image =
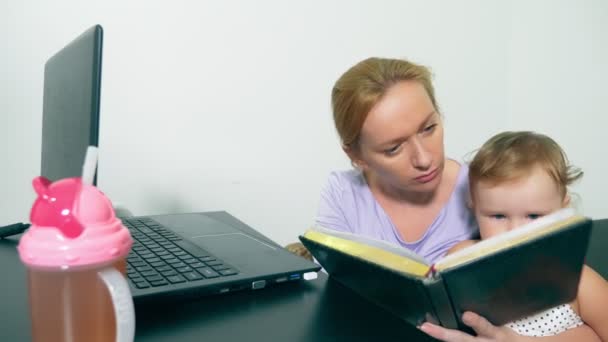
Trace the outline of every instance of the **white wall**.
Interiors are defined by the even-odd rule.
[[[563,144],[572,160],[588,172],[577,190],[584,199],[586,214],[596,217],[608,217],[602,204],[607,185],[604,175],[608,171],[599,146],[606,121],[601,82],[607,75],[608,5],[602,1],[482,1],[312,1],[297,3],[285,1],[185,1],[159,2],[95,1],[8,1],[0,5],[0,71],[0,161],[0,225],[27,219],[34,196],[29,182],[39,172],[43,66],[46,59],[81,32],[99,22],[105,29],[100,148],[99,185],[115,203],[124,204],[136,214],[218,210],[226,210],[283,244],[292,240],[313,222],[320,188],[330,170],[349,167],[333,128],[329,104],[330,89],[337,77],[354,63],[369,56],[406,57],[433,67],[439,101],[446,120],[446,149],[451,156],[461,159],[499,129],[528,128],[550,133]]]

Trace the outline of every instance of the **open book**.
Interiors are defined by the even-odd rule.
[[[412,324],[417,325],[427,321],[449,328],[468,329],[461,321],[462,312],[473,311],[485,317],[495,325],[501,325],[573,300],[576,296],[591,229],[591,219],[575,214],[573,209],[564,209],[506,233],[479,242],[445,257],[434,264],[428,263],[425,259],[402,247],[361,236],[319,227],[310,228],[300,239],[332,278]]]

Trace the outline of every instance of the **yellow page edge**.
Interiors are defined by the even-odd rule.
[[[427,265],[387,251],[379,248],[370,246],[361,243],[310,230],[303,234],[306,238],[328,247],[339,251],[374,263],[390,269],[404,273],[421,277],[425,277],[431,267]]]

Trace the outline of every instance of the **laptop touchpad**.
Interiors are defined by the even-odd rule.
[[[255,261],[268,262],[268,258],[257,258],[264,254],[274,254],[277,248],[264,243],[250,236],[240,233],[227,234],[207,236],[191,237],[191,241],[197,244],[207,251],[236,266],[243,266],[246,264],[257,263]]]

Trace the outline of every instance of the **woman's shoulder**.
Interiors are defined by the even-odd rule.
[[[329,188],[341,191],[346,190],[344,189],[361,188],[367,186],[364,178],[361,172],[354,169],[348,170],[339,170],[330,172],[326,182],[326,188]]]
[[[464,200],[466,201],[468,197],[469,187],[469,177],[468,179],[469,172],[469,168],[466,163],[460,162],[451,159],[447,161],[450,162],[455,166],[453,166],[454,172],[453,170],[455,181],[452,189],[451,199],[459,201]]]

